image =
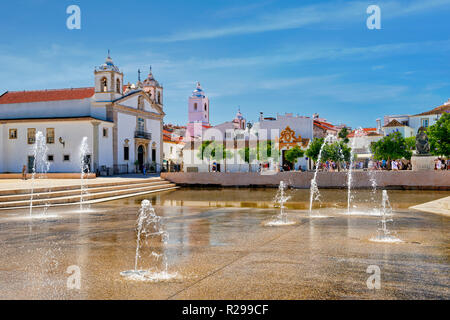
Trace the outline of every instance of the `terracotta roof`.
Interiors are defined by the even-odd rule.
[[[89,87],[85,88],[80,88],[58,89],[45,90],[27,91],[8,91],[0,96],[0,104],[28,103],[46,101],[74,100],[89,98],[94,95],[94,87]]]
[[[425,112],[415,115],[416,116],[420,116],[437,114],[450,113],[450,103],[447,102],[446,104],[439,106],[429,111]]]
[[[91,121],[95,120],[96,121],[109,122],[113,123],[113,121],[105,120],[89,116],[82,116],[80,117],[63,117],[41,118],[24,118],[4,119],[0,119],[1,124],[2,123],[9,123],[30,122],[52,122],[57,121],[55,122],[68,121]]]
[[[314,125],[323,129],[328,130],[338,131],[338,129],[333,125],[329,123],[323,122],[316,120],[314,120]]]
[[[386,125],[383,127],[402,127],[407,126],[394,119]]]
[[[377,135],[377,129],[375,128],[362,128],[363,131],[368,135]],[[348,135],[347,137],[349,138],[354,137],[355,133],[355,130],[353,131],[349,134]]]

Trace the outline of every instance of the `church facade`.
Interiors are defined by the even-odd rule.
[[[163,149],[163,119],[165,115],[163,108],[163,88],[153,76],[151,69],[147,78],[134,84],[124,85],[122,73],[108,54],[105,63],[94,70],[94,86],[85,88],[5,92],[0,97],[0,172],[20,172],[25,164],[31,170],[34,160],[33,147],[35,143],[36,133],[40,131],[45,137],[48,150],[46,159],[50,164],[49,172],[80,172],[81,161],[87,164],[92,172],[107,174],[140,171],[146,166],[149,170],[159,171],[162,163]],[[87,138],[89,149],[88,155],[81,160],[79,150],[83,137]]]

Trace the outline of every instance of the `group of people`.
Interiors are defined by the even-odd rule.
[[[435,159],[435,170],[450,170],[450,159],[445,160],[438,157],[439,158]]]
[[[405,170],[412,170],[412,166],[410,161],[403,162],[401,159],[396,159],[398,160],[391,160],[390,169],[394,171]],[[386,170],[386,168],[383,169]],[[382,168],[381,170],[383,170]]]

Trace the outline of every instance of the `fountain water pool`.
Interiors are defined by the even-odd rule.
[[[158,260],[162,258],[163,270],[158,272],[152,272],[149,270],[139,269],[139,260],[141,257],[141,251],[143,246],[146,242],[147,238],[153,236],[161,236],[161,241],[166,245],[169,237],[168,234],[163,227],[161,223],[161,217],[157,215],[149,200],[142,200],[137,223],[137,234],[134,270],[129,270],[121,272],[120,274],[130,280],[149,281],[161,281],[173,279],[177,277],[178,273],[168,273],[168,265],[167,256],[164,251],[160,255],[153,250],[150,255]]]

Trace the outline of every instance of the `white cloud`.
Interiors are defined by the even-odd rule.
[[[354,1],[352,2],[337,2],[277,10],[269,14],[262,14],[245,23],[229,25],[215,28],[207,27],[200,27],[196,30],[190,30],[178,32],[165,36],[145,38],[139,40],[146,42],[170,42],[194,40],[218,38],[228,36],[241,35],[300,28],[312,25],[320,24],[324,26],[358,22],[364,23],[366,16],[366,8],[371,3],[364,1]],[[382,11],[382,19],[388,19],[422,13],[432,10],[443,8],[448,8],[450,0],[420,0],[408,1],[393,0],[389,1],[378,1]]]

